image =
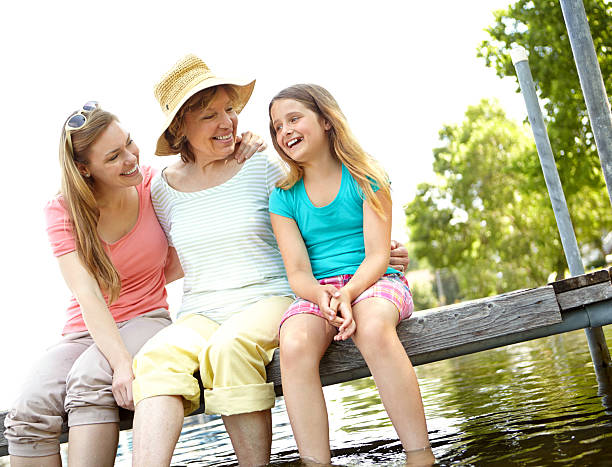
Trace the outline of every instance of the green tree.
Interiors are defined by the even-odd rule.
[[[529,62],[539,95],[543,103],[549,136],[579,243],[584,248],[601,249],[601,239],[612,224],[612,213],[577,72],[559,0],[517,0],[505,10],[495,12],[495,22],[487,31],[491,38],[482,43],[478,52],[485,60],[487,66],[494,68],[500,77],[516,76],[509,54],[511,48],[516,45],[524,46],[529,52]],[[612,2],[608,0],[583,0],[606,89],[612,91]],[[537,159],[524,162],[523,169],[529,177],[526,183],[540,184],[540,169]]]
[[[414,310],[417,311],[429,309],[439,306],[436,296],[431,283],[425,282],[417,282],[410,285],[412,293],[414,305]]]
[[[541,171],[532,173],[526,169],[538,159],[534,143],[526,128],[507,119],[499,104],[484,100],[477,106],[468,108],[463,122],[459,125],[447,125],[439,132],[443,146],[434,150],[434,170],[438,177],[438,182],[419,185],[415,198],[405,209],[413,250],[416,256],[425,258],[434,269],[445,269],[459,281],[460,299],[477,298],[520,288],[543,285],[551,272],[558,271],[562,276],[565,269],[565,261]]]

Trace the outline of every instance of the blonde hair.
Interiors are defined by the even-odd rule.
[[[390,184],[386,173],[377,161],[364,151],[349,128],[347,120],[333,96],[323,87],[312,84],[297,84],[282,90],[271,100],[269,107],[270,122],[269,127],[274,147],[281,157],[289,165],[289,172],[285,178],[279,182],[278,187],[284,190],[288,190],[304,176],[303,168],[286,154],[276,141],[276,130],[272,122],[271,109],[275,101],[285,99],[297,101],[329,123],[330,128],[327,132],[330,151],[349,171],[364,192],[364,198],[382,218],[384,215],[382,205],[372,188],[372,184],[377,185],[381,194],[390,200]]]
[[[195,162],[195,157],[190,147],[189,142],[183,132],[184,128],[184,117],[186,113],[196,109],[205,110],[220,89],[224,89],[228,95],[232,103],[238,102],[239,98],[239,93],[233,85],[224,84],[208,88],[198,92],[189,98],[181,107],[164,133],[164,137],[172,149],[176,151],[180,154],[181,159],[184,163]]]
[[[88,149],[111,123],[118,120],[114,115],[97,107],[86,115],[87,120],[83,127],[70,132],[71,146],[67,140],[67,134],[64,126],[61,137],[59,152],[59,159],[61,171],[61,193],[73,227],[77,254],[87,269],[97,281],[101,289],[107,293],[109,305],[118,298],[121,287],[120,277],[115,267],[102,246],[97,229],[99,218],[99,211],[93,191],[95,180],[85,177],[80,173],[77,163],[88,165],[86,154]]]

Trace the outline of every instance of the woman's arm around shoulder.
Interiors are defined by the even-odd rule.
[[[267,145],[261,136],[248,131],[236,136],[236,144],[233,156],[238,163],[240,164],[244,162],[257,152],[263,152],[267,147]]]

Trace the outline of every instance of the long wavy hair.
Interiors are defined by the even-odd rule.
[[[195,156],[192,151],[189,142],[184,134],[184,118],[185,114],[193,110],[200,109],[205,110],[221,88],[225,90],[232,103],[238,102],[239,93],[233,85],[224,84],[211,87],[198,92],[189,98],[181,107],[164,133],[164,137],[172,149],[178,152],[182,161],[186,164],[190,162],[195,162]]]
[[[380,216],[384,217],[382,205],[372,188],[372,184],[378,185],[379,193],[390,200],[390,186],[388,177],[381,165],[372,157],[364,151],[351,131],[346,118],[333,96],[324,88],[318,85],[310,84],[297,84],[284,89],[277,94],[271,101],[269,107],[270,122],[269,127],[274,147],[281,157],[290,166],[287,176],[277,184],[282,190],[288,190],[304,176],[303,168],[286,154],[276,141],[276,130],[272,122],[271,109],[276,100],[289,99],[299,102],[330,124],[330,128],[327,132],[329,146],[331,154],[344,164],[363,191],[365,199]]]
[[[87,151],[105,129],[117,118],[112,114],[99,108],[97,108],[86,114],[87,121],[83,127],[70,132],[71,145],[68,141],[65,126],[62,130],[59,151],[59,159],[61,171],[61,194],[71,221],[78,255],[87,269],[97,281],[100,287],[107,295],[109,305],[118,298],[121,287],[120,277],[115,267],[103,247],[97,229],[100,213],[94,194],[95,180],[91,177],[87,178],[80,173],[77,163],[88,165]]]

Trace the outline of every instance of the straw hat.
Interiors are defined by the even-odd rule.
[[[163,135],[179,110],[188,99],[198,92],[211,87],[224,84],[234,85],[238,93],[238,101],[234,103],[235,112],[239,113],[249,100],[255,84],[255,80],[233,79],[218,77],[213,73],[203,61],[193,54],[188,54],[177,62],[161,79],[154,87],[154,93],[166,118],[161,134],[157,141],[156,154],[161,156],[178,154],[176,150],[172,149]]]

